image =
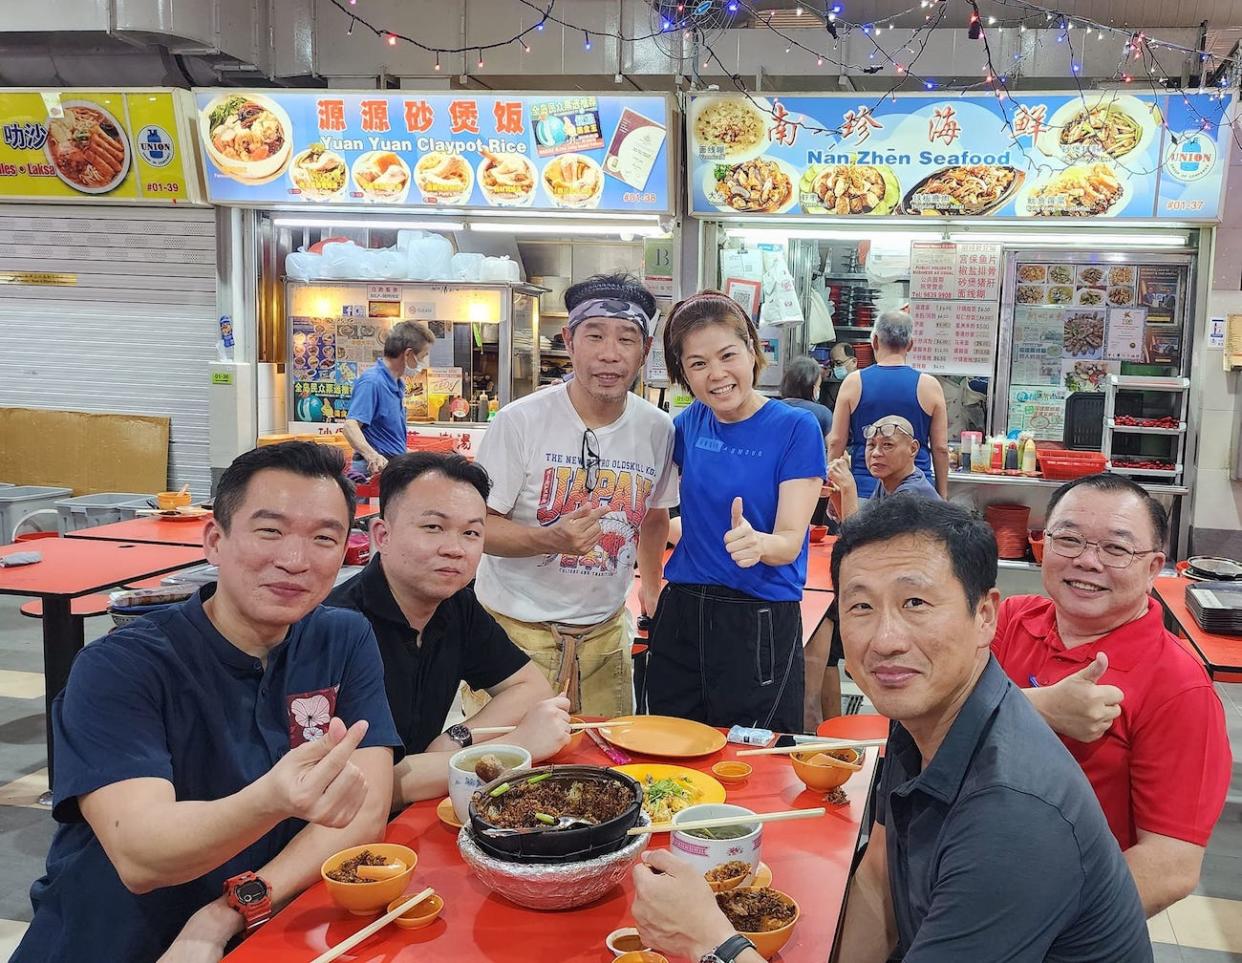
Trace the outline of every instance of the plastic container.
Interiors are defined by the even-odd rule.
[[[131,504],[147,507],[147,500],[154,497],[150,494],[105,492],[64,499],[56,503],[58,514],[58,527],[61,534],[119,521],[133,514],[126,515],[121,506]]]
[[[1103,472],[1106,467],[1106,460],[1101,452],[1093,452],[1039,449],[1038,458],[1044,477],[1051,480],[1069,480]]]
[[[1025,505],[994,504],[986,506],[984,513],[985,519],[995,532],[999,558],[1016,560],[1025,559],[1028,545],[1028,524],[1030,513],[1030,507]]]
[[[16,529],[23,519],[34,512],[43,511],[55,512],[57,502],[72,496],[72,490],[68,488],[41,486],[11,486],[0,491],[0,545],[11,543]]]

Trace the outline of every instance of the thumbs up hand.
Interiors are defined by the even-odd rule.
[[[1090,664],[1052,686],[1042,690],[1027,690],[1039,693],[1032,701],[1054,730],[1060,734],[1083,742],[1092,742],[1104,735],[1121,712],[1120,705],[1124,698],[1124,692],[1118,687],[1098,683],[1109,667],[1106,653],[1100,652]]]
[[[746,520],[743,513],[743,501],[741,497],[735,497],[732,502],[731,517],[731,527],[724,537],[725,546],[735,564],[742,568],[749,568],[759,563],[762,555],[761,533],[756,532]]]

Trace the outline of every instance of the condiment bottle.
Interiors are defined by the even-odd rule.
[[[990,467],[992,471],[999,471],[1003,469],[1003,441],[993,437],[991,445]]]
[[[1023,474],[1033,474],[1037,471],[1036,449],[1035,442],[1033,438],[1030,438],[1023,452],[1021,470]]]
[[[1010,441],[1006,449],[1005,462],[1004,466],[1006,470],[1018,470],[1020,466],[1020,458],[1016,441]]]
[[[488,403],[488,417],[487,419],[489,422],[495,418],[499,408],[499,401],[495,398],[491,398]]]

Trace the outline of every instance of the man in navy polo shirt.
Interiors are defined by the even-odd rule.
[[[382,664],[370,625],[355,613],[321,607],[342,562],[355,499],[338,452],[314,443],[290,443],[256,449],[237,458],[222,476],[204,540],[206,557],[219,568],[219,581],[190,599],[101,638],[81,652],[52,714],[57,753],[53,814],[61,824],[48,855],[46,875],[31,887],[35,916],[13,959],[22,963],[139,962],[159,959],[218,961],[230,939],[257,925],[319,877],[320,864],[336,850],[382,838],[390,800],[393,762],[401,747],[385,697]]]
[[[383,357],[359,376],[354,383],[347,419],[341,432],[355,450],[353,468],[358,474],[370,476],[382,471],[388,459],[407,451],[407,438],[403,378],[416,376],[423,366],[435,337],[426,326],[418,322],[406,321],[393,325],[384,342]]]

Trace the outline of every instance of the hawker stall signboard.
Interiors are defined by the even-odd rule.
[[[49,201],[151,203],[201,203],[197,166],[188,147],[193,143],[182,128],[189,108],[182,92],[164,90],[97,91],[69,89],[57,91],[19,90],[0,91],[0,201]]]
[[[212,90],[195,92],[209,199],[217,204],[363,206],[462,209],[498,209],[671,214],[670,101],[664,96],[599,96],[588,94],[361,93]]]
[[[992,94],[878,97],[864,93],[816,96],[723,93],[692,96],[687,114],[690,211],[705,218],[778,216],[927,218],[980,216],[1063,223],[1111,219],[1217,220],[1227,168],[1232,94],[1139,95],[1108,91],[1085,93],[1027,93],[999,100]]]

